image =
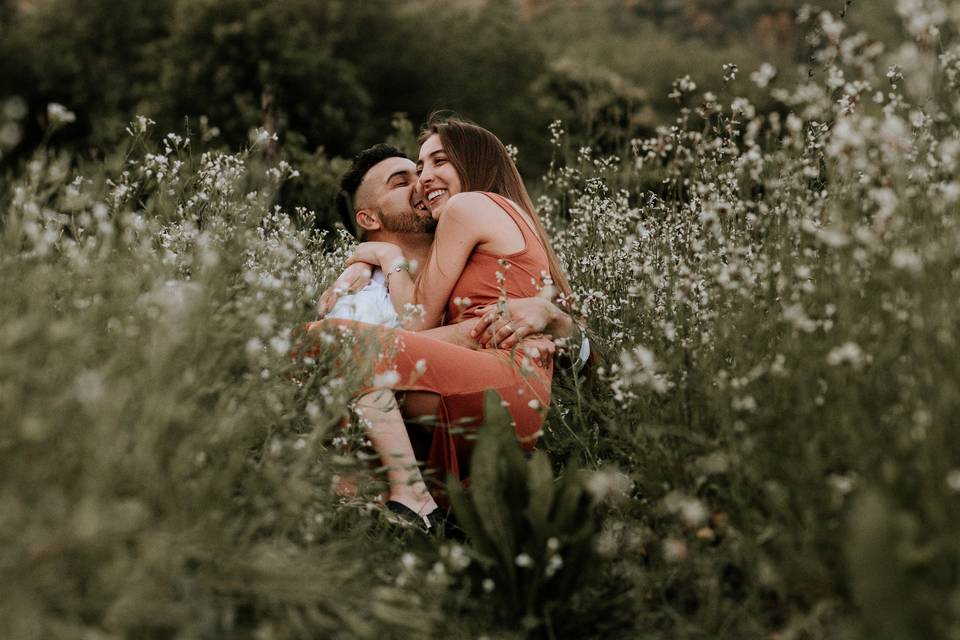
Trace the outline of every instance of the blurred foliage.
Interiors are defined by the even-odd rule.
[[[310,189],[330,190],[343,161],[291,129],[271,137],[193,116],[188,137],[178,118],[158,136],[146,116],[110,133],[61,93],[0,100],[0,150],[16,169],[0,180],[0,637],[102,638],[524,637],[868,639],[960,638],[960,376],[956,301],[960,296],[960,42],[960,10],[937,0],[902,4],[901,36],[882,47],[853,28],[868,15],[852,3],[846,22],[815,10],[798,16],[804,49],[778,73],[735,58],[740,74],[718,66],[744,42],[705,46],[696,34],[683,35],[682,57],[669,48],[669,18],[634,41],[613,28],[643,2],[609,4],[615,22],[575,22],[565,45],[591,40],[612,69],[598,71],[587,46],[567,60],[544,54],[547,102],[583,119],[540,131],[549,161],[536,200],[574,287],[571,303],[609,355],[588,375],[559,369],[538,455],[523,460],[493,430],[478,446],[475,486],[456,498],[468,538],[463,544],[387,529],[374,502],[382,483],[372,476],[353,497],[334,494],[334,483],[367,470],[366,461],[339,446],[352,388],[365,372],[341,364],[351,342],[307,354],[292,328],[313,317],[315,296],[334,278],[352,246],[348,237],[313,230],[323,212],[302,206]],[[619,118],[639,87],[665,103],[668,127]],[[418,111],[395,116],[392,105],[368,131],[411,148]],[[551,536],[565,568],[591,558],[582,582],[551,592]],[[0,24],[41,24],[44,4],[14,11],[6,2]],[[549,33],[558,11],[496,29]],[[5,81],[43,69],[3,59]],[[372,3],[344,3],[326,16],[335,22]],[[130,68],[102,80],[120,85],[141,69],[132,53]],[[146,89],[144,103],[161,120],[161,102]],[[428,2],[396,8],[416,16]],[[16,33],[0,47],[20,52]],[[625,136],[637,136],[625,150],[612,149]],[[275,122],[292,122],[279,102]],[[257,86],[245,91],[253,114]],[[92,131],[115,144],[95,146]],[[277,25],[261,15],[264,34]]]
[[[336,4],[293,0],[266,4],[252,0],[210,0],[175,3],[169,39],[163,45],[160,93],[164,113],[193,116],[207,115],[233,147],[243,143],[251,127],[264,126],[273,131],[297,133],[294,143],[312,150],[322,146],[341,151],[348,149],[358,135],[362,136],[365,119],[356,117],[368,111],[369,97],[357,77],[363,71],[334,53],[337,36]],[[270,115],[276,120],[268,127]]]
[[[568,135],[577,142],[605,153],[618,153],[629,147],[630,140],[652,133],[656,121],[645,92],[615,73],[565,59],[551,65],[551,69],[538,79],[533,91],[539,96],[538,105],[543,111],[568,124]]]
[[[0,78],[0,94],[20,96],[28,101],[31,113],[25,144],[28,150],[39,141],[47,102],[59,102],[81,115],[76,124],[60,134],[58,141],[103,150],[118,140],[118,134],[135,113],[153,114],[152,100],[158,91],[163,59],[161,45],[169,34],[172,0],[135,0],[118,5],[104,0],[45,0],[40,2],[16,3],[20,8],[4,24],[0,37],[15,54],[13,63]]]
[[[395,538],[373,519],[343,519],[326,487],[339,467],[326,455],[329,433],[347,414],[344,387],[326,386],[337,356],[330,352],[294,362],[290,328],[309,318],[321,278],[331,279],[343,252],[324,253],[321,236],[297,228],[290,216],[271,208],[275,190],[294,173],[286,164],[264,167],[259,146],[237,155],[214,151],[192,154],[190,140],[174,135],[152,142],[146,120],[130,124],[132,138],[102,163],[88,163],[76,174],[67,155],[43,150],[33,155],[25,174],[5,195],[0,224],[0,429],[0,635],[6,638],[145,637],[405,637],[427,633],[434,614],[431,606],[370,572],[367,560],[396,561]],[[384,539],[390,543],[350,558],[351,539]]]
[[[495,391],[487,391],[484,403],[484,422],[471,458],[471,472],[469,492],[453,477],[449,485],[450,497],[456,521],[466,533],[476,560],[475,588],[495,592],[506,621],[521,621],[530,632],[542,625],[548,630],[564,622],[564,605],[578,589],[589,586],[594,542],[598,522],[593,501],[582,476],[575,467],[568,468],[562,478],[556,482],[548,455],[538,450],[528,462],[514,436],[510,416]]]
[[[666,120],[674,105],[667,97],[673,79],[690,72],[701,83],[717,72],[721,62],[735,62],[747,73],[766,60],[788,70],[808,51],[795,22],[798,0],[761,3],[754,0],[605,0],[598,2],[492,0],[452,3],[439,0],[391,1],[283,0],[265,4],[254,0],[132,0],[119,5],[108,0],[2,0],[0,8],[0,98],[18,96],[29,104],[20,146],[6,164],[24,159],[44,138],[47,103],[61,103],[77,115],[76,122],[60,131],[51,142],[97,157],[107,153],[133,115],[147,115],[167,130],[181,130],[186,117],[195,131],[202,115],[219,133],[218,143],[237,150],[247,144],[250,131],[259,127],[279,133],[278,152],[299,161],[315,157],[319,165],[298,188],[299,203],[320,211],[320,226],[331,224],[324,214],[335,175],[321,176],[327,158],[346,157],[390,135],[393,115],[402,111],[417,128],[433,110],[450,110],[485,125],[520,150],[519,163],[524,174],[538,175],[546,169],[552,153],[543,136],[550,121],[563,119],[573,142],[624,154],[631,140]],[[851,21],[864,20],[890,38],[898,36],[888,2],[872,3],[870,13],[854,2],[849,11]]]

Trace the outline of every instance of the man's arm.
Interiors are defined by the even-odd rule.
[[[449,325],[443,325],[418,332],[423,335],[439,340],[476,350],[482,348],[479,342],[473,337],[472,332],[473,327],[479,322],[479,319],[472,319]]]

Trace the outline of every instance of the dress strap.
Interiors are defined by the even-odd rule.
[[[536,245],[542,247],[542,242],[537,234],[524,217],[510,200],[499,194],[491,192],[481,192],[492,200],[497,204],[512,218],[521,231],[526,245],[529,246],[530,240],[534,240]]]

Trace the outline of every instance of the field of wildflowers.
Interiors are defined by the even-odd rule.
[[[677,120],[613,158],[570,145],[560,121],[551,126],[555,160],[534,190],[575,288],[573,307],[587,319],[602,360],[589,377],[560,372],[540,451],[529,462],[500,437],[494,410],[470,491],[456,493],[467,541],[429,538],[387,523],[372,503],[380,485],[373,477],[349,500],[332,491],[339,478],[368,468],[363,453],[340,446],[358,430],[342,430],[352,386],[362,373],[336,366],[337,344],[311,358],[291,358],[301,340],[292,328],[315,318],[315,302],[352,249],[347,235],[315,231],[312,211],[276,205],[280,186],[297,179],[301,168],[268,159],[269,133],[256,131],[247,150],[235,154],[208,147],[211,131],[161,134],[142,116],[130,123],[128,142],[103,160],[84,160],[44,146],[18,173],[1,178],[0,241],[0,633],[4,638],[581,637],[644,638],[960,638],[960,378],[958,304],[960,278],[960,10],[935,0],[901,0],[899,7],[912,40],[886,49],[828,12],[803,10],[812,53],[793,86],[782,86],[772,65],[742,70],[718,60],[716,86],[705,88],[684,77],[674,84]],[[0,153],[14,147],[22,105],[11,99],[0,112]],[[743,79],[768,92],[775,109],[761,112],[734,90]],[[49,105],[50,134],[72,120],[68,106]]]

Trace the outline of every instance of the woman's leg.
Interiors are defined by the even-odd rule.
[[[388,389],[382,389],[369,392],[356,400],[356,409],[365,423],[367,433],[376,451],[380,454],[382,463],[387,469],[390,499],[406,506],[423,516],[429,514],[438,506],[427,489],[420,471],[411,441],[395,398],[394,392]]]
[[[307,325],[307,330],[320,336],[324,333],[350,332],[359,337],[370,336],[377,341],[378,352],[390,355],[376,365],[377,372],[394,371],[400,375],[396,391],[426,391],[441,399],[441,411],[426,411],[427,415],[440,414],[442,424],[432,430],[428,465],[441,481],[449,474],[462,478],[466,476],[472,444],[464,433],[482,423],[484,394],[486,389],[495,389],[508,405],[518,440],[528,449],[532,448],[543,421],[543,408],[549,405],[552,363],[524,367],[515,353],[493,349],[473,350],[462,343],[466,321],[450,326],[417,333],[343,320],[325,320]],[[385,445],[376,447],[386,466],[396,473],[399,482],[391,484],[391,490],[399,494],[410,479],[423,481],[423,476],[412,466],[415,458],[410,441],[397,414],[392,391],[386,393],[391,397],[389,406],[372,395],[360,404],[371,404],[369,417],[374,419],[375,443],[382,438]],[[406,464],[393,464],[395,458],[387,453],[392,451],[403,452],[397,460],[404,460]]]

